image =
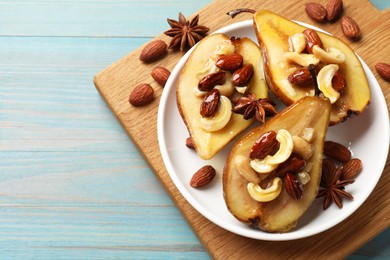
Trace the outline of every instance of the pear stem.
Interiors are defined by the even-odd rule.
[[[238,8],[240,9],[233,10],[226,13],[228,15],[232,17],[230,18],[236,18],[234,17],[241,13],[246,12],[248,12],[253,14],[257,11],[252,9],[246,8]]]
[[[315,71],[315,66],[312,64],[311,63],[308,67],[308,69],[313,79],[315,90],[315,96],[319,96],[321,92],[318,86],[317,81],[317,77]]]

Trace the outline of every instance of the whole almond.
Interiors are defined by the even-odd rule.
[[[201,79],[200,80],[198,84],[198,89],[202,91],[208,91],[212,89],[217,85],[221,85],[225,82],[226,78],[226,72],[222,71],[218,71],[220,72],[211,73],[205,76]]]
[[[275,176],[282,177],[287,173],[289,172],[292,173],[297,173],[306,165],[306,161],[296,154],[292,154],[285,162],[281,163],[275,171],[273,175]]]
[[[359,40],[361,37],[361,31],[358,25],[351,17],[347,16],[343,16],[341,22],[341,27],[344,34],[344,35],[353,40]]]
[[[185,145],[189,148],[191,149],[195,149],[195,146],[194,146],[192,137],[188,137],[186,140],[186,141]]]
[[[343,11],[343,4],[342,0],[328,0],[326,7],[327,15],[327,19],[330,21],[334,21],[338,19],[341,15]]]
[[[330,141],[325,141],[324,146],[324,154],[328,157],[335,160],[342,162],[348,162],[351,158],[351,153],[348,148],[341,144],[336,142]]]
[[[216,172],[214,168],[210,165],[206,165],[206,166],[201,167],[192,177],[190,181],[190,186],[194,188],[200,187],[208,184],[212,181],[216,174]]]
[[[362,164],[361,160],[357,158],[354,158],[350,160],[343,166],[343,169],[340,176],[340,180],[351,179],[355,178],[357,175],[361,170],[363,165]]]
[[[152,70],[151,75],[158,84],[164,87],[171,73],[170,72],[170,71],[163,67],[157,67]]]
[[[232,77],[232,79],[233,85],[238,86],[245,86],[249,83],[252,78],[254,73],[254,69],[252,64],[248,63],[249,64],[245,64],[240,68],[233,72]]]
[[[309,86],[313,84],[314,83],[313,78],[308,68],[304,67],[299,69],[298,69],[290,74],[288,77],[289,82],[296,85],[301,86]]]
[[[218,108],[220,98],[220,94],[218,90],[219,89],[214,89],[212,90],[206,94],[201,104],[200,109],[200,113],[202,117],[210,117],[214,116]]]
[[[306,41],[306,51],[309,53],[313,53],[312,50],[312,48],[316,45],[317,45],[321,48],[323,48],[323,44],[322,41],[316,31],[308,28],[303,31]]]
[[[129,97],[129,101],[132,105],[137,107],[142,106],[144,106],[152,102],[154,98],[154,90],[151,86],[150,84],[143,83],[136,86],[131,93]]]
[[[301,199],[302,197],[303,189],[301,184],[295,176],[291,173],[287,173],[284,179],[285,189],[287,193],[292,199],[297,200]]]
[[[345,87],[345,76],[338,70],[334,75],[332,79],[332,86],[337,92],[341,93]]]
[[[219,68],[223,70],[232,71],[234,71],[238,69],[242,66],[243,62],[243,58],[240,54],[236,53],[232,53],[234,54],[223,55],[217,60],[215,65]]]
[[[160,40],[154,40],[146,45],[143,49],[140,55],[139,59],[145,63],[149,63],[157,60],[161,58],[167,54],[167,50],[168,46],[167,45],[164,41]]]
[[[321,4],[312,2],[310,2],[305,4],[305,10],[309,17],[314,20],[318,22],[323,22],[326,18],[327,14],[326,10]]]
[[[262,159],[269,155],[275,146],[277,146],[279,143],[276,138],[277,134],[275,131],[271,130],[271,131],[266,132],[259,137],[254,144],[251,149],[249,157],[252,159]]]
[[[375,66],[375,67],[377,71],[384,80],[389,81],[390,81],[390,64],[384,63],[377,63]]]

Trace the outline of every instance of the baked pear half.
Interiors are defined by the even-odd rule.
[[[294,22],[267,10],[261,10],[254,14],[254,26],[265,62],[265,74],[268,85],[272,91],[284,104],[289,105],[303,97],[316,95],[314,82],[310,83],[310,74],[307,70],[308,64],[315,64],[316,81],[320,91],[332,101],[332,111],[329,125],[334,125],[344,121],[350,117],[360,113],[370,104],[370,88],[362,65],[355,53],[346,43],[336,37],[309,29]],[[318,38],[313,34],[318,34]]]
[[[248,93],[254,94],[256,98],[266,98],[268,94],[268,88],[265,82],[264,75],[262,54],[257,44],[248,38],[230,38],[222,34],[213,34],[206,37],[198,43],[185,64],[180,75],[176,93],[178,109],[191,137],[195,148],[199,156],[203,159],[210,159],[234,138],[252,124],[253,119],[245,120],[241,114],[232,113],[232,100]]]
[[[331,110],[331,103],[327,98],[313,97],[304,97],[292,105],[286,108],[262,126],[256,127],[249,131],[236,142],[227,159],[223,173],[223,186],[224,198],[228,209],[235,218],[252,226],[268,232],[286,232],[295,227],[298,221],[315,199],[318,193],[322,172],[322,161],[324,140],[328,127]]]

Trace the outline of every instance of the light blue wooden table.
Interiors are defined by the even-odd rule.
[[[0,259],[58,258],[108,259],[139,259],[162,258],[209,259],[208,255],[194,234],[95,89],[92,80],[95,74],[168,28],[166,17],[176,18],[179,11],[189,16],[211,0],[184,1],[174,0],[150,0],[144,1],[120,0],[100,1],[78,0],[52,0],[30,1],[16,0],[12,1],[0,1],[0,213]],[[380,259],[390,258],[390,230],[387,230],[352,255],[351,259],[375,258]],[[389,1],[375,0],[380,9],[390,5]]]

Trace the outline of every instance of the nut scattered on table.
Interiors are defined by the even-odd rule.
[[[377,71],[384,80],[389,81],[390,81],[390,64],[386,63],[377,63],[375,66],[375,67]]]
[[[318,22],[323,22],[326,20],[327,12],[325,8],[320,4],[318,3],[310,2],[305,4],[305,10],[309,17],[314,20]]]
[[[131,105],[138,107],[140,106],[144,106],[152,102],[154,98],[154,90],[151,86],[150,84],[142,83],[141,83],[134,88],[129,97],[129,101]]]
[[[155,61],[163,57],[167,54],[167,50],[168,46],[167,45],[164,41],[160,40],[154,40],[145,46],[140,55],[139,59],[144,62],[146,63],[150,63]]]
[[[326,7],[327,15],[327,19],[330,21],[336,21],[341,15],[343,11],[343,4],[342,0],[329,0],[327,3]]]
[[[359,40],[361,37],[361,31],[358,25],[355,20],[348,16],[343,16],[341,22],[341,27],[344,34],[344,35],[353,40]]]
[[[171,74],[169,70],[163,67],[157,67],[152,70],[151,75],[157,83],[163,87],[164,87],[170,75]]]

